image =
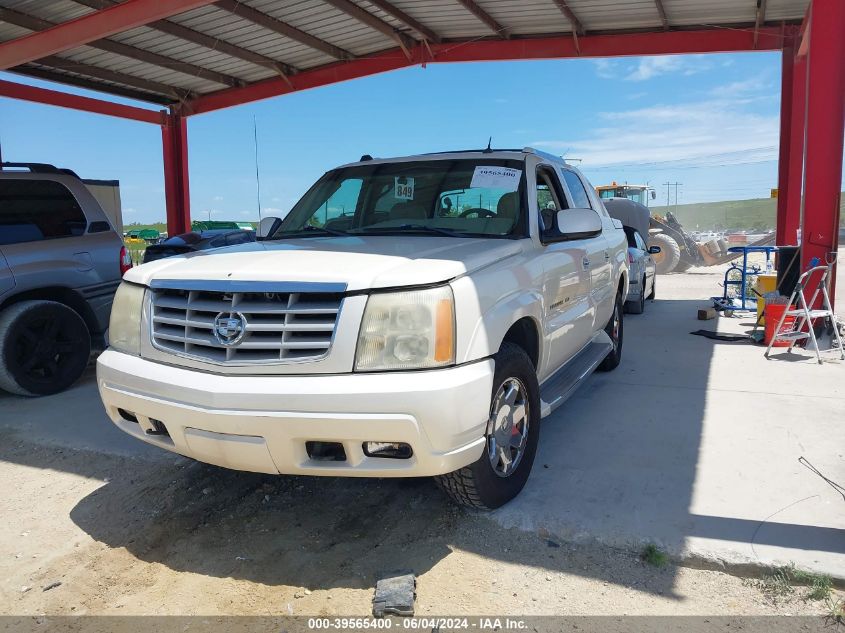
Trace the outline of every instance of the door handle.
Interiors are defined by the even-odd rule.
[[[584,256],[582,259],[582,265],[585,270],[589,269],[590,265],[590,261],[588,257]]]
[[[610,256],[608,252],[606,250],[604,254],[605,258],[605,261],[609,261],[610,260]]]

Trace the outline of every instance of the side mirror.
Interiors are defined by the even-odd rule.
[[[651,190],[650,195],[652,200],[656,199],[656,192],[655,190]]]
[[[278,227],[281,222],[280,218],[272,216],[268,216],[262,218],[259,224],[256,236],[259,239],[263,239],[271,235]]]
[[[652,246],[648,248],[648,253],[651,254],[657,254],[661,252],[661,247],[657,246]]]
[[[602,221],[597,212],[591,209],[575,208],[557,211],[557,231],[552,231],[543,236],[545,242],[555,242],[587,238],[599,235],[602,230]]]

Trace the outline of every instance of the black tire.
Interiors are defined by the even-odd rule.
[[[656,294],[656,275],[655,275],[652,281],[652,289],[650,293],[647,298],[648,300],[653,301],[655,300]]]
[[[0,314],[0,388],[15,394],[26,396],[39,396],[55,394],[67,388],[79,378],[88,364],[91,348],[91,338],[84,320],[75,311],[61,303],[50,301],[25,301],[11,305]]]
[[[624,336],[624,328],[622,304],[623,300],[621,291],[618,291],[614,305],[614,311],[605,327],[605,331],[608,335],[613,343],[613,348],[597,368],[599,371],[610,371],[616,368],[621,361]],[[617,323],[618,318],[618,328],[616,327]]]
[[[528,425],[523,451],[512,472],[506,475],[496,473],[492,464],[491,449],[495,452],[495,437],[489,428],[483,454],[476,462],[458,470],[435,478],[438,485],[452,500],[461,505],[481,509],[494,509],[503,505],[518,495],[524,486],[530,474],[539,439],[540,413],[539,387],[535,369],[525,351],[517,345],[505,342],[494,357],[495,368],[491,401],[491,421],[497,393],[510,381],[517,380],[525,389],[524,402],[528,408],[524,418]]]
[[[648,247],[657,246],[661,248],[661,252],[654,255],[654,259],[656,266],[656,272],[659,274],[665,274],[673,271],[679,263],[681,254],[679,245],[675,239],[664,233],[658,233],[649,236]]]
[[[641,290],[639,298],[637,300],[625,302],[625,311],[634,314],[643,314],[645,307],[645,287],[646,279],[644,276],[641,281]]]

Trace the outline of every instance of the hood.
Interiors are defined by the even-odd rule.
[[[422,285],[442,282],[474,271],[521,252],[522,245],[520,240],[405,235],[383,236],[314,237],[277,241],[265,241],[171,257],[130,269],[124,277],[127,281],[148,285],[152,279],[312,282],[344,283],[349,291],[376,288]]]

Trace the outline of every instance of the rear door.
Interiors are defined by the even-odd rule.
[[[15,280],[11,270],[8,265],[2,251],[0,251],[0,300],[2,300],[5,294],[15,286]]]
[[[613,267],[609,246],[605,234],[612,226],[610,218],[598,213],[602,217],[603,229],[602,234],[583,240],[589,260],[590,276],[590,302],[593,320],[593,330],[603,327],[610,317],[615,296],[612,279]],[[567,168],[559,168],[569,193],[572,206],[576,208],[594,209],[584,184],[577,173]]]
[[[88,223],[79,203],[67,187],[55,180],[21,177],[0,179],[0,248],[20,287],[55,286],[77,287],[100,281],[89,247],[90,241],[85,238]]]

